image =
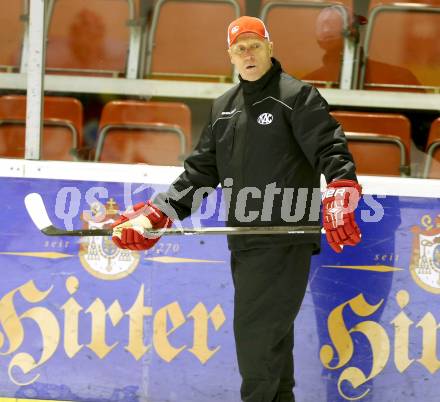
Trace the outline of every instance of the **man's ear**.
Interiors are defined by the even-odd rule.
[[[273,42],[269,42],[269,46],[270,54],[271,58],[273,55]]]
[[[232,60],[232,53],[230,48],[228,48],[227,51],[228,54],[230,59],[231,64],[234,64]]]

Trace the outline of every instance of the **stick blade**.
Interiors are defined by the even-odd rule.
[[[53,225],[48,215],[42,198],[40,194],[36,193],[31,193],[26,195],[24,201],[27,210],[29,215],[33,222],[40,231],[41,231]]]

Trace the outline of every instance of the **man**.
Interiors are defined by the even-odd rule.
[[[184,219],[199,206],[192,199],[197,189],[204,187],[216,188],[219,183],[230,190],[232,200],[228,212],[228,225],[235,226],[257,225],[262,226],[288,225],[292,221],[302,225],[316,225],[319,215],[312,206],[320,202],[320,173],[324,174],[329,184],[323,198],[324,212],[324,226],[329,244],[338,253],[344,245],[354,245],[360,241],[360,232],[354,220],[353,211],[357,204],[361,190],[356,179],[354,163],[347,149],[345,137],[338,123],[329,116],[327,105],[316,89],[283,73],[279,62],[272,57],[273,46],[263,22],[256,18],[244,16],[232,22],[228,29],[229,58],[239,73],[240,83],[214,102],[210,118],[193,153],[186,159],[183,172],[165,193],[158,195],[154,200],[139,204],[114,224],[113,240],[119,247],[137,250],[151,248],[159,238],[151,238],[143,231],[171,226],[171,218]],[[320,235],[277,235],[232,235],[227,240],[231,253],[231,264],[234,287],[234,330],[239,368],[242,377],[241,396],[245,402],[293,402],[293,323],[306,290],[311,254],[319,250]],[[243,212],[245,203],[248,213]],[[293,205],[296,213],[291,214]]]

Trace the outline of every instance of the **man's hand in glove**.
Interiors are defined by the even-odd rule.
[[[340,253],[345,245],[349,245],[353,246],[359,243],[361,239],[361,233],[359,228],[355,221],[354,211],[357,207],[362,191],[361,187],[356,181],[350,180],[335,180],[328,184],[327,188],[322,197],[323,207],[323,226],[325,230],[328,243],[335,252]]]
[[[148,234],[148,230],[159,230],[166,227],[170,227],[172,223],[171,219],[161,211],[150,201],[146,203],[141,203],[137,204],[130,210],[125,211],[117,221],[112,226],[113,229],[112,240],[119,248],[135,250],[145,250],[154,246],[160,238],[161,234]]]

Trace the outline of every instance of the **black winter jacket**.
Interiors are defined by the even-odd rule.
[[[153,202],[164,212],[175,216],[168,207],[173,207],[179,220],[189,216],[199,205],[193,205],[193,193],[200,187],[217,187],[220,182],[223,188],[233,188],[228,217],[228,226],[319,225],[320,215],[320,173],[324,174],[327,182],[337,179],[356,179],[354,162],[348,150],[345,136],[339,124],[329,115],[328,105],[315,88],[282,72],[281,65],[275,58],[272,67],[260,80],[250,82],[239,78],[241,82],[214,101],[210,118],[195,149],[184,163],[184,171],[174,182],[168,191],[157,196]],[[314,243],[316,252],[319,248],[321,235],[236,235],[228,237],[229,249],[236,250],[302,243]],[[192,186],[191,190],[183,197],[176,195]],[[244,198],[247,208],[243,211]],[[253,188],[240,192],[244,188]]]

